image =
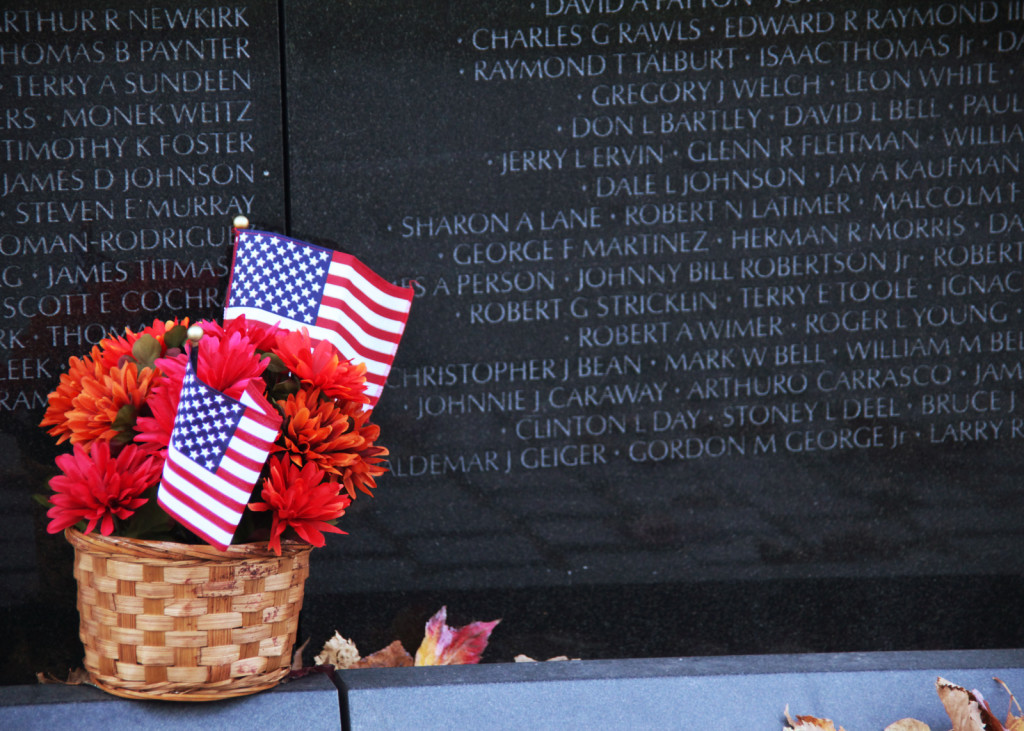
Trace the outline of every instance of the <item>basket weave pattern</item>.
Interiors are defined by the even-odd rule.
[[[289,672],[312,546],[283,544],[280,558],[262,544],[232,545],[226,553],[209,546],[147,541],[83,533],[71,528],[64,533],[75,549],[74,575],[77,581],[81,639],[85,648],[85,666],[95,684],[114,695],[132,698],[201,701],[248,695],[274,686]]]

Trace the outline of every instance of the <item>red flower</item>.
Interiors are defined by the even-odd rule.
[[[250,340],[257,351],[266,352],[272,351],[275,347],[281,328],[275,325],[270,325],[255,321],[249,320],[243,315],[229,322],[225,329],[228,333],[236,331]]]
[[[271,511],[272,515],[271,535],[269,545],[277,554],[281,554],[280,537],[287,528],[293,528],[301,539],[319,548],[326,544],[322,532],[345,533],[328,522],[342,516],[351,501],[348,496],[339,494],[339,484],[324,480],[325,475],[314,463],[308,463],[300,469],[286,457],[274,456],[269,461],[270,473],[263,483],[262,492],[263,502],[250,503],[249,508],[256,512]]]
[[[112,334],[100,341],[99,346],[103,353],[102,362],[108,368],[123,364],[121,359],[132,358],[132,349],[136,341],[144,335],[149,335],[155,338],[160,347],[160,355],[166,353],[165,337],[170,330],[179,325],[188,328],[189,318],[163,321],[156,319],[153,324],[144,328],[138,333],[134,333],[130,328],[126,328],[124,335]]]
[[[203,382],[233,398],[239,398],[251,383],[255,383],[261,394],[265,392],[265,386],[262,375],[269,361],[256,353],[252,342],[244,334],[228,329],[220,339],[204,338],[200,343],[200,352],[198,376]],[[184,359],[182,362],[182,378],[184,373]]]
[[[85,532],[91,532],[99,522],[102,535],[110,535],[114,529],[114,518],[127,519],[148,500],[140,496],[157,482],[162,468],[162,459],[133,445],[125,446],[115,459],[111,457],[109,444],[104,441],[95,441],[88,450],[76,444],[73,453],[58,456],[55,463],[64,473],[52,478],[49,483],[54,492],[50,499],[52,506],[46,513],[51,520],[47,528],[49,533],[56,533],[83,520],[89,521]]]
[[[252,343],[238,331],[209,327],[209,323],[201,323],[207,333],[200,342],[198,377],[205,384],[237,400],[251,383],[255,384],[262,395],[265,391],[265,383],[261,376],[269,361],[255,353]],[[137,441],[157,449],[165,449],[169,443],[180,396],[188,356],[182,353],[172,358],[159,358],[156,364],[161,373],[150,397],[147,401],[151,414],[139,416],[136,421]]]
[[[365,363],[355,364],[341,357],[335,347],[327,341],[321,341],[314,347],[308,331],[304,328],[300,331],[284,331],[279,335],[276,351],[284,364],[307,390],[318,389],[328,397],[358,403],[367,403],[370,399],[364,394],[366,367]]]

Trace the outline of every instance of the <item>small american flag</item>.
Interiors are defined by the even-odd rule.
[[[364,362],[367,368],[366,389],[370,409],[375,406],[383,389],[409,315],[413,291],[387,282],[354,257],[280,235],[254,230],[240,230],[238,236],[224,317],[226,323],[240,316],[287,329],[307,327],[314,342],[326,340],[333,344],[342,356],[354,362]]]
[[[181,395],[158,493],[158,503],[170,515],[206,542],[223,550],[229,545],[282,422],[281,416],[252,385],[238,401],[200,381],[197,376],[195,359],[198,348],[193,345],[183,382]]]

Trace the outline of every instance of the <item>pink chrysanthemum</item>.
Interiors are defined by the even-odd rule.
[[[199,344],[198,378],[204,383],[236,399],[253,383],[261,395],[265,392],[265,383],[261,376],[269,361],[255,353],[252,343],[241,333],[221,330],[222,338],[206,334]],[[165,449],[169,443],[179,400],[188,356],[183,353],[173,358],[161,358],[155,362],[161,373],[148,401],[150,415],[139,416],[136,423],[137,441],[158,449]]]

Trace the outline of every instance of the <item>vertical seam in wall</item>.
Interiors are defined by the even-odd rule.
[[[291,175],[289,149],[289,121],[287,91],[287,54],[285,24],[285,0],[278,0],[279,58],[279,77],[281,120],[281,138],[282,172],[281,181],[284,209],[284,231],[287,235],[291,235],[290,179]]]

